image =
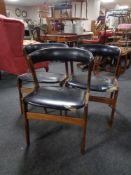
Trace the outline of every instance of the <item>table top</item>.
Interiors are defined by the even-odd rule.
[[[70,33],[62,33],[50,34],[40,35],[42,36],[52,37],[50,36],[54,37],[74,37],[72,36],[77,37],[86,36],[93,35],[93,33],[91,32],[87,33],[80,34]]]
[[[36,44],[40,42],[33,40],[23,40],[23,45],[25,46],[31,44]]]
[[[119,46],[126,46],[131,45],[131,40],[126,40],[128,41],[124,40],[117,40],[119,41],[114,41],[107,44]]]
[[[58,33],[54,34],[51,34],[41,35],[41,40],[45,41],[43,40],[49,40],[57,42],[68,42],[79,41],[77,40],[81,37],[87,37],[92,36],[93,33],[91,32],[87,33],[79,34],[70,33],[56,34]]]

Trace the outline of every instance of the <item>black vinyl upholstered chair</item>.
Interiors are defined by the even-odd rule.
[[[91,91],[89,100],[92,101],[107,104],[112,108],[111,113],[111,115],[108,123],[110,127],[112,127],[114,116],[117,100],[119,88],[117,78],[118,80],[120,65],[120,54],[121,52],[119,48],[118,47],[105,45],[99,44],[87,44],[79,46],[79,47],[89,51],[92,52],[92,53],[94,57],[94,62],[93,75],[91,81],[90,91]],[[76,76],[76,75],[73,74],[73,64],[71,64],[72,70],[72,74],[70,78],[68,79],[67,84],[68,86],[80,88],[85,90],[86,86],[85,76],[80,74]],[[112,70],[107,70],[105,62],[106,63],[110,63],[111,69]],[[88,70],[88,65],[86,67]],[[108,92],[108,96],[107,93],[104,92]],[[95,93],[92,92],[95,91]],[[104,63],[104,67],[103,66]]]
[[[86,133],[87,122],[88,110],[88,104],[90,85],[91,73],[93,65],[93,58],[92,54],[88,51],[82,49],[76,48],[48,48],[46,49],[42,49],[34,52],[28,55],[28,62],[31,73],[35,84],[35,88],[32,93],[29,94],[23,98],[23,113],[24,117],[25,129],[27,145],[31,144],[30,143],[29,124],[29,120],[34,119],[51,121],[65,123],[69,124],[76,125],[82,128],[82,135],[81,152],[83,155],[85,151]],[[87,77],[86,75],[87,81],[87,86],[84,90],[80,89],[69,88],[64,86],[58,86],[44,87],[39,85],[38,78],[34,68],[34,65],[39,62],[46,61],[51,61],[65,62],[67,63],[71,61],[74,62],[82,62],[88,64],[89,67]],[[61,110],[65,111],[65,115],[61,116],[62,115],[52,114],[47,114],[39,112],[34,112],[30,111],[28,107],[30,105],[34,106],[34,110],[39,107],[43,107],[57,110]],[[78,116],[72,118],[70,114],[69,116],[69,111],[73,111],[81,108],[83,108],[83,112],[82,117]]]
[[[21,108],[21,113],[22,111],[22,100],[23,96],[29,93],[33,90],[34,86],[33,85],[33,81],[34,81],[32,77],[31,73],[28,72],[28,73],[23,74],[17,77],[17,85],[19,93],[20,104]],[[44,72],[43,70],[37,71],[38,81],[38,82],[42,84],[45,83],[49,83],[51,84],[58,83],[62,84],[67,77],[68,71],[68,66],[66,62],[65,64],[65,74],[63,73],[60,74],[48,72]],[[27,55],[37,50],[47,48],[52,48],[65,47],[63,48],[69,47],[65,44],[61,43],[41,43],[37,44],[34,44],[25,46],[24,48],[24,52],[26,60],[27,62]]]

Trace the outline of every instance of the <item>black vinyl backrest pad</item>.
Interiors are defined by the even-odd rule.
[[[65,48],[67,47],[63,48],[62,47],[58,48],[51,48],[41,49],[31,53],[31,54],[27,55],[29,56],[28,59],[31,59],[34,64],[37,63],[45,61],[69,61],[82,62],[88,64],[89,64],[94,60],[93,56],[91,52],[83,49],[77,48]]]
[[[82,44],[84,45],[79,45],[79,48],[84,48],[82,49],[89,50],[91,53],[92,51],[93,56],[101,56],[107,58],[105,57],[115,58],[117,59],[120,55],[121,51],[119,47],[115,46],[104,45],[100,44]]]
[[[44,49],[45,48],[58,47],[68,47],[68,45],[61,43],[36,43],[38,44],[33,44],[25,46],[24,49],[25,53],[28,54],[29,54],[37,50],[39,50],[43,48]]]

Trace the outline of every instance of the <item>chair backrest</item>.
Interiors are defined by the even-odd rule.
[[[93,58],[92,54],[90,54],[92,53],[83,49],[77,48],[66,48],[58,47],[60,48],[52,47],[54,48],[41,49],[34,52],[30,54],[29,53],[29,57],[33,64],[38,63],[44,61],[64,61],[68,62],[70,61],[81,62],[85,63],[90,64],[91,61],[92,63]]]
[[[24,52],[27,64],[28,64],[27,59],[27,55],[37,50],[48,48],[56,47],[54,48],[61,47],[68,47],[68,45],[61,43],[38,43],[36,44],[26,45],[24,48]],[[68,74],[68,65],[69,64],[65,63],[66,74]],[[38,65],[42,65],[38,63],[39,64],[35,65],[36,70],[38,68],[40,68],[40,66]]]
[[[37,43],[39,44],[34,44],[25,46],[24,49],[24,50],[26,54],[30,54],[30,53],[35,51],[38,50],[46,48],[59,47],[68,47],[68,45],[61,43]]]
[[[120,61],[120,57],[121,51],[119,47],[115,46],[106,45],[100,44],[83,44],[85,45],[80,45],[79,48],[82,48],[86,50],[89,50],[93,55],[95,57],[98,59],[98,57],[100,58],[99,61],[100,61],[100,65],[102,65],[103,66],[105,62],[105,65],[108,61],[109,62],[114,65],[111,66],[115,65],[115,67],[114,76],[117,77],[119,72]],[[103,61],[103,65],[102,64]]]
[[[39,63],[45,61],[52,61],[69,62],[80,62],[85,63],[89,65],[88,76],[87,80],[88,84],[88,85],[87,89],[89,90],[90,85],[90,81],[91,73],[93,62],[93,56],[90,52],[83,49],[77,48],[64,48],[60,47],[58,48],[50,48],[38,50],[28,55],[28,62],[30,70],[32,73],[33,78],[35,83],[35,88],[37,89],[39,86],[37,78],[34,67],[34,64]]]

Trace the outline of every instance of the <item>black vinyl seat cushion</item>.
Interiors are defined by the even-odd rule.
[[[77,109],[83,107],[85,103],[85,90],[79,89],[75,89],[64,87],[40,87],[35,93],[35,91],[31,93],[24,98],[24,102],[28,104],[35,105],[35,106],[46,107],[61,110],[71,109],[73,108]]]
[[[110,77],[102,76],[98,77],[100,76],[96,77],[98,76],[92,76],[91,81],[90,90],[92,91],[105,92],[111,88],[117,85],[116,84],[116,83],[114,82],[117,82]],[[69,85],[73,87],[81,88],[82,89],[86,89],[87,84],[87,80],[86,76],[82,75],[77,75],[75,76],[76,75],[72,76],[68,82],[68,86]]]
[[[40,83],[57,83],[63,81],[65,79],[65,75],[62,74],[52,73],[42,71],[38,71],[40,72],[37,72],[37,76],[39,84]],[[27,82],[33,82],[32,74],[30,73],[26,73],[19,76],[20,81],[21,80]]]

